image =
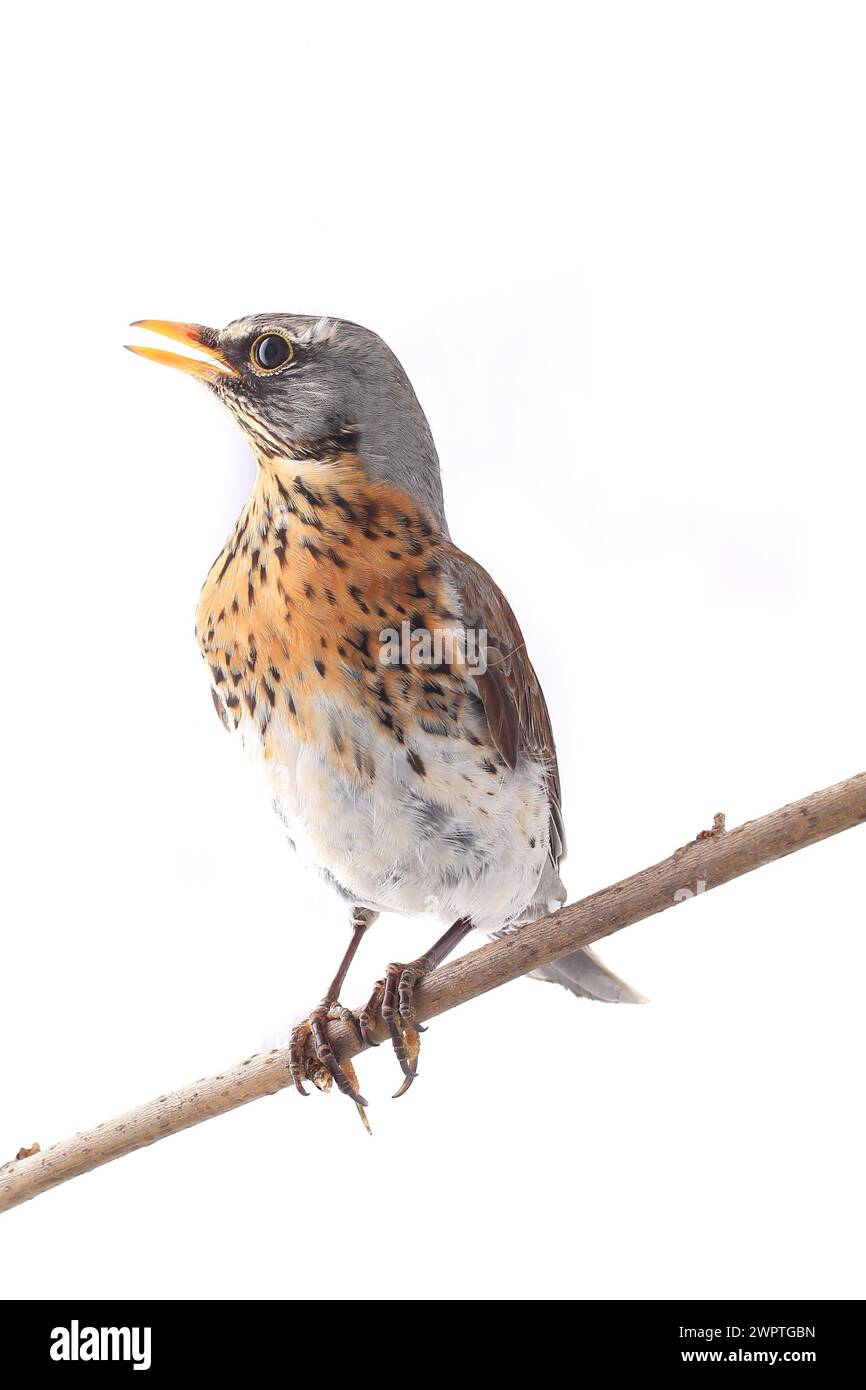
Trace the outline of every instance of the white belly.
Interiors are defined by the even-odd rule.
[[[516,769],[485,770],[485,750],[418,730],[411,739],[425,769],[422,776],[409,765],[406,748],[364,723],[356,723],[345,708],[336,711],[342,723],[353,722],[356,741],[375,768],[374,779],[355,775],[338,764],[329,745],[298,741],[293,726],[277,715],[268,726],[268,757],[263,757],[260,732],[252,720],[242,720],[240,731],[246,748],[263,773],[273,802],[300,857],[332,879],[351,901],[378,910],[432,914],[449,923],[467,916],[482,930],[496,931],[515,921],[536,898],[547,863],[549,807],[541,766],[521,759]]]

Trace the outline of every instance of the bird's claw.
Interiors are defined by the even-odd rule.
[[[417,1075],[417,1062],[420,1049],[420,1032],[427,1031],[415,1022],[414,993],[415,985],[424,972],[417,963],[408,965],[393,963],[387,969],[385,980],[381,983],[381,1016],[388,1029],[394,1051],[405,1079],[393,1098],[398,1098],[406,1093]]]
[[[417,983],[427,972],[423,959],[408,965],[395,963],[388,966],[385,978],[377,981],[370,999],[358,1015],[336,1001],[324,1000],[306,1019],[292,1030],[289,1051],[289,1066],[294,1086],[302,1096],[309,1095],[303,1084],[308,1079],[319,1089],[327,1092],[335,1082],[339,1090],[353,1100],[368,1131],[369,1127],[364,1110],[368,1102],[359,1092],[356,1075],[351,1062],[338,1063],[328,1037],[327,1024],[333,1021],[343,1021],[352,1028],[359,1042],[368,1047],[379,1046],[374,1036],[377,1014],[387,1027],[393,1049],[405,1078],[393,1098],[404,1095],[418,1075],[417,1064],[420,1048],[420,1034],[428,1030],[415,1020],[414,990]]]
[[[330,1043],[327,1026],[329,1022],[342,1021],[350,1023],[360,1041],[364,1041],[360,1022],[351,1011],[337,1002],[326,999],[301,1023],[292,1030],[289,1047],[289,1068],[294,1086],[301,1095],[308,1096],[302,1082],[309,1079],[320,1090],[327,1092],[333,1083],[356,1104],[364,1120],[363,1109],[369,1103],[359,1092],[354,1068],[350,1062],[339,1064]]]

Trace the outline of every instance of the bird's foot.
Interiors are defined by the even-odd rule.
[[[394,1099],[405,1094],[417,1075],[417,1061],[420,1049],[420,1033],[426,1031],[415,1019],[414,990],[417,983],[429,970],[429,964],[423,959],[407,964],[393,963],[387,967],[386,978],[377,982],[369,1001],[357,1018],[363,1041],[371,1043],[373,1026],[377,1012],[388,1028],[393,1048],[405,1078]]]
[[[367,1042],[359,1020],[353,1012],[336,1001],[326,999],[292,1030],[289,1047],[289,1068],[294,1086],[304,1096],[308,1095],[303,1083],[308,1080],[323,1092],[329,1092],[334,1082],[343,1094],[353,1100],[365,1125],[369,1129],[364,1110],[368,1102],[359,1092],[357,1077],[351,1061],[338,1062],[328,1037],[328,1023],[339,1021],[348,1022],[361,1042]]]

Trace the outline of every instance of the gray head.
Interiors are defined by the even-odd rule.
[[[369,477],[393,483],[426,504],[442,529],[446,530],[438,457],[428,424],[403,367],[380,337],[349,321],[303,315],[257,314],[234,321],[222,330],[148,319],[135,324],[197,347],[215,361],[206,363],[155,348],[132,348],[138,353],[185,370],[207,383],[234,414],[258,456],[314,459],[332,454],[335,446],[354,449]]]

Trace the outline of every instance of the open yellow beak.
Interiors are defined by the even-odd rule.
[[[140,320],[130,326],[144,329],[193,347],[214,359],[209,363],[160,348],[134,345],[126,345],[130,351],[159,363],[179,369],[209,384],[213,384],[226,375],[237,377],[241,374],[228,361],[218,347],[218,335],[214,330],[200,325],[160,320]]]

